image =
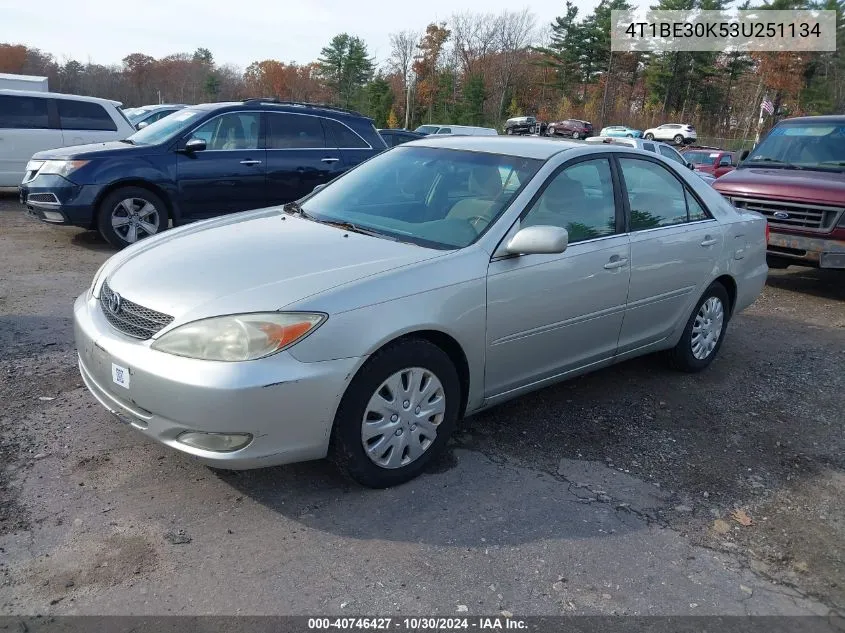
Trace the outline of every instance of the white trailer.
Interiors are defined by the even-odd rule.
[[[31,91],[48,92],[48,77],[35,76],[14,74],[0,73],[0,89],[26,90]]]

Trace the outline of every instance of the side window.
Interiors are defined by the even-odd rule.
[[[667,158],[683,165],[686,165],[686,163],[680,154],[672,149],[664,145],[659,146],[660,154]]]
[[[256,149],[258,145],[259,121],[260,117],[259,113],[228,113],[211,119],[194,131],[191,138],[199,138],[205,140],[207,144],[207,149],[224,151]]]
[[[732,155],[728,154],[721,156],[718,167],[719,166],[733,166]]]
[[[570,244],[615,233],[615,208],[613,188],[610,166],[607,159],[595,159],[577,163],[566,168],[551,178],[540,196],[523,219],[520,226],[546,225],[559,226],[568,230]]]
[[[58,99],[58,109],[61,129],[70,130],[84,130],[117,131],[116,125],[103,106],[97,103],[62,99]]]
[[[643,143],[643,149],[646,151],[655,152],[655,148],[654,144],[650,143]]]
[[[347,126],[333,119],[322,118],[320,119],[325,130],[326,146],[337,148],[368,148],[369,146],[359,135],[355,133]],[[401,142],[394,134],[391,134],[392,139],[386,141],[387,146],[393,146]]]
[[[48,112],[48,103],[47,99],[40,98],[13,96],[0,96],[0,129],[49,129]]]
[[[268,120],[268,149],[319,149],[327,146],[325,133],[319,117],[280,113],[267,114]]]
[[[437,133],[438,134],[451,134],[452,132],[451,128],[440,128]]]
[[[695,198],[689,191],[685,190],[686,201],[689,215],[689,221],[696,221],[705,220],[711,218],[708,214]]]
[[[631,231],[635,231],[673,225],[687,222],[687,202],[684,187],[674,175],[665,167],[650,161],[619,157],[620,164],[628,196],[631,213]]]

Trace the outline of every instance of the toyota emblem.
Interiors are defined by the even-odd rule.
[[[119,313],[121,308],[122,300],[121,296],[117,292],[112,292],[108,299],[107,305],[110,311],[115,314]]]

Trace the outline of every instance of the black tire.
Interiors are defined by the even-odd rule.
[[[460,411],[461,397],[460,380],[456,369],[450,358],[441,348],[423,339],[410,338],[399,341],[384,348],[372,356],[358,372],[344,394],[335,417],[329,456],[343,473],[362,485],[373,488],[386,488],[404,483],[421,474],[431,460],[437,457],[444,449],[457,423]],[[416,460],[397,468],[382,467],[373,462],[365,451],[362,439],[362,424],[369,401],[381,384],[394,374],[414,366],[431,371],[441,383],[445,399],[445,412],[442,420],[437,426],[436,438]]]
[[[679,134],[675,136],[673,140],[676,145],[682,145],[684,142],[684,137]]]
[[[512,129],[510,128],[506,128],[505,130],[505,134],[508,135],[512,135],[513,133]]]
[[[111,192],[103,198],[98,208],[97,217],[97,228],[103,238],[116,248],[121,249],[151,234],[156,234],[166,229],[169,221],[167,208],[163,200],[157,195],[146,188],[133,186],[119,188]],[[149,203],[156,211],[154,221],[149,215],[147,224],[155,227],[155,231],[151,233],[139,227],[135,230],[136,240],[128,240],[129,233],[123,234],[113,226],[112,219],[113,214],[119,213],[117,206],[124,200],[134,200]]]
[[[644,138],[649,141],[654,140],[654,135],[650,133],[646,134],[645,134]]]
[[[633,135],[631,134],[626,134],[626,137],[629,138],[633,138]]]
[[[709,286],[695,306],[686,324],[683,335],[676,346],[669,353],[670,363],[675,369],[691,373],[699,372],[708,367],[718,353],[724,339],[730,315],[731,307],[728,294],[724,286],[720,282],[715,282]],[[715,345],[705,358],[699,358],[694,354],[692,345],[693,329],[699,312],[704,304],[711,298],[716,298],[721,302],[723,313],[721,329]]]

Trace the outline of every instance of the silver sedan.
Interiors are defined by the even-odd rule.
[[[627,148],[519,138],[448,137],[417,140],[378,155],[297,203],[233,215],[177,228],[134,245],[108,259],[74,307],[80,374],[93,395],[120,420],[156,440],[220,468],[253,468],[332,456],[344,471],[364,485],[384,488],[415,477],[441,451],[460,418],[519,395],[638,355],[663,351],[678,369],[694,372],[707,368],[722,345],[730,318],[755,300],[766,280],[766,222],[760,215],[735,208],[690,170],[654,154]]]

